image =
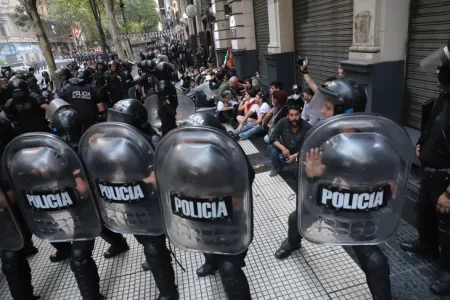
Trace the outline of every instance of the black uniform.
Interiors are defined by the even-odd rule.
[[[106,72],[107,78],[109,89],[111,101],[111,106],[107,107],[111,107],[116,103],[122,99],[121,95],[122,91],[121,86],[121,79],[120,74],[117,70],[113,72],[110,70]]]
[[[11,295],[14,300],[34,299],[38,299],[38,297],[33,295],[33,289],[31,277],[31,270],[26,257],[37,253],[37,249],[33,246],[32,239],[32,234],[27,225],[17,205],[10,201],[10,208],[14,215],[18,224],[21,229],[25,243],[24,248],[18,251],[5,250],[1,252],[2,267],[2,271],[7,280]],[[10,185],[9,185],[5,169],[3,167],[3,160],[1,159],[6,145],[14,138],[15,134],[11,124],[4,116],[0,116],[0,186],[5,196],[13,192]]]
[[[14,91],[12,97],[5,105],[4,110],[6,115],[17,125],[19,134],[31,132],[49,132],[49,128],[45,118],[45,110],[41,106],[46,103],[46,99],[38,94],[32,93],[18,94]]]
[[[386,257],[379,247],[374,245],[354,246],[352,247],[357,257],[362,269],[366,275],[367,283],[374,299],[379,300],[392,300],[390,281],[390,268]],[[322,93],[326,94],[329,100],[333,103],[334,109],[334,115],[342,114],[350,108],[355,112],[364,112],[366,107],[367,99],[364,90],[362,86],[353,81],[337,80],[327,88],[320,88]],[[288,222],[288,235],[287,239],[283,241],[280,247],[275,253],[275,257],[279,259],[288,258],[293,251],[300,249],[302,237],[298,231],[297,224],[297,210],[289,215]]]
[[[64,95],[63,99],[65,100],[74,107],[78,110],[83,118],[84,125],[86,129],[96,123],[99,112],[98,109],[97,104],[103,103],[102,99],[99,98],[96,92],[92,86],[79,81],[75,78],[71,81],[71,85],[64,91]]]

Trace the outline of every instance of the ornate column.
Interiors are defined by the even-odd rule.
[[[366,91],[368,96],[367,111],[382,114],[401,123],[404,106],[403,92],[405,63],[407,52],[409,10],[410,0],[354,0],[353,25],[353,43],[349,50],[349,60],[340,62],[345,72],[345,77],[352,78],[367,85]]]

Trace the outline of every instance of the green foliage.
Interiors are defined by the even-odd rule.
[[[153,31],[157,30],[160,19],[159,13],[156,7],[156,2],[152,0],[122,0],[124,4],[124,8],[125,16],[127,23],[128,33],[144,33]],[[119,5],[120,1],[119,0],[115,0],[115,14],[120,26],[123,28],[122,32],[125,33],[125,27],[123,21],[122,11]]]

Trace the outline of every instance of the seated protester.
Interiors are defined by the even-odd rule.
[[[253,79],[252,80],[252,89],[256,91],[256,92],[260,92],[258,91],[262,90],[261,84],[259,80],[260,79],[255,78]]]
[[[249,89],[244,96],[238,102],[238,114],[239,116],[243,116],[247,115],[248,111],[253,105],[255,101],[255,96],[256,98],[257,93],[255,90],[251,89]]]
[[[196,79],[196,84],[197,86],[201,85],[204,81],[206,77],[206,73],[204,70]]]
[[[222,82],[218,90],[218,93],[215,100],[216,105],[218,102],[223,100],[222,97],[222,95],[225,90],[230,90],[230,91],[232,94],[232,100],[237,101],[238,97],[236,92],[235,87],[238,83],[238,81],[237,77],[233,77],[226,81]]]
[[[292,89],[291,94],[287,99],[287,105],[291,106],[295,105],[301,107],[303,111],[304,104],[304,100],[303,100],[301,88],[297,85],[294,85]],[[313,93],[311,89],[308,88],[307,90],[312,92]]]
[[[184,90],[183,94],[187,95],[188,94],[196,87],[196,83],[194,79],[190,79],[189,81],[189,85],[188,89]]]
[[[290,106],[288,109],[288,116],[280,120],[269,137],[269,145],[267,149],[270,158],[274,168],[269,175],[271,177],[278,175],[284,168],[285,164],[291,165],[295,163],[302,145],[305,136],[311,126],[310,124],[301,118],[301,111],[299,107],[295,106]]]
[[[262,128],[264,129],[268,128],[268,134],[264,137],[264,141],[269,144],[270,137],[275,127],[280,119],[286,117],[289,105],[286,105],[287,99],[287,94],[283,91],[274,91],[272,95],[272,102],[273,106],[269,112],[265,116],[262,123]]]
[[[283,90],[283,84],[279,81],[275,81],[270,84],[270,95],[271,93],[271,96],[274,91],[278,91]]]
[[[264,117],[269,111],[270,107],[264,100],[266,96],[264,92],[260,91],[255,98],[255,102],[245,117],[239,116],[237,118],[240,124],[236,131],[239,135],[237,136],[241,139],[248,139],[263,130],[261,124]],[[255,121],[246,123],[252,113],[256,113],[257,117]]]
[[[220,121],[222,123],[227,123],[231,121],[231,120],[235,118],[237,103],[233,101],[231,101],[231,97],[232,95],[230,91],[227,90],[223,92],[222,99],[224,99],[217,104],[216,116]]]
[[[243,97],[247,91],[248,90],[252,88],[252,80],[251,78],[247,78],[245,79],[244,80],[244,87],[241,91],[240,93]]]
[[[211,89],[210,82],[212,79],[211,75],[206,75],[205,81],[201,84],[199,86],[195,87],[189,91],[186,95],[192,99],[196,99],[195,102],[197,107],[214,107],[214,100],[216,96],[217,89],[213,90]]]
[[[183,92],[184,91],[188,89],[189,89],[190,81],[191,78],[190,77],[188,74],[188,72],[184,72],[183,76],[181,77],[180,84],[180,88]]]

